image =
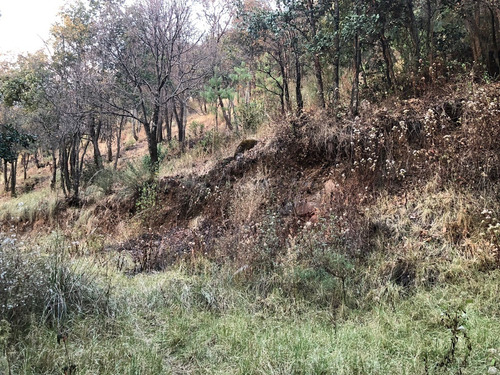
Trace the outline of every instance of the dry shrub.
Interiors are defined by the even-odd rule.
[[[406,286],[430,285],[463,276],[468,269],[490,267],[495,261],[495,250],[490,237],[485,235],[482,211],[484,207],[492,207],[491,212],[498,212],[499,207],[492,195],[480,195],[470,190],[461,190],[456,187],[443,188],[436,177],[424,187],[408,192],[406,197],[385,195],[366,212],[373,225],[372,241],[373,251],[370,263],[377,265],[378,270],[372,270],[372,275],[367,275],[368,279],[373,280],[372,287],[376,289],[382,286],[376,280],[392,280],[401,285]]]
[[[235,225],[243,225],[257,219],[267,201],[267,197],[269,192],[268,181],[268,177],[259,171],[256,175],[252,176],[252,178],[240,183],[234,187],[231,199],[231,219]]]
[[[493,84],[466,91],[464,96],[459,96],[455,93],[437,100],[432,96],[422,99],[411,99],[382,108],[375,108],[365,101],[360,115],[353,119],[345,118],[340,119],[326,111],[318,111],[293,120],[294,132],[282,135],[281,142],[285,144],[290,157],[303,165],[318,164],[330,164],[345,178],[352,176],[370,187],[385,186],[399,186],[407,180],[417,181],[432,176],[438,171],[444,179],[458,182],[462,185],[474,186],[483,188],[500,178],[500,126],[498,119],[500,112],[500,84]],[[463,87],[456,92],[464,93]]]

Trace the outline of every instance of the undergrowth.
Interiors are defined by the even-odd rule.
[[[131,278],[116,271],[95,273],[95,280],[113,285],[108,302],[114,306],[112,315],[101,309],[92,309],[65,321],[64,330],[59,331],[42,319],[44,311],[31,311],[30,330],[15,341],[3,339],[4,346],[8,342],[0,360],[0,371],[6,371],[7,361],[13,373],[29,373],[46,374],[59,373],[70,364],[81,374],[114,374],[118,373],[151,374],[260,374],[265,373],[288,374],[442,374],[446,373],[485,374],[492,365],[492,359],[499,350],[500,322],[497,299],[500,276],[498,271],[472,273],[466,278],[430,289],[417,288],[412,295],[380,301],[363,310],[348,305],[340,310],[334,306],[313,303],[310,294],[321,294],[321,282],[304,294],[292,295],[282,286],[296,278],[311,278],[300,273],[293,277],[276,274],[263,278],[240,278],[242,272],[199,258],[189,264],[182,263],[166,272],[151,274],[140,274]],[[11,336],[12,332],[2,328],[3,337]],[[260,283],[271,283],[271,287],[256,287]],[[318,274],[316,282],[329,276]]]

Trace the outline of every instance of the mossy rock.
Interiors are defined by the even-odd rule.
[[[258,142],[257,140],[251,139],[246,139],[241,142],[236,149],[234,156],[236,157],[239,154],[241,154],[255,147],[255,146]]]

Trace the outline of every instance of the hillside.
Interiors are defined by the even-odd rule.
[[[110,164],[97,174],[87,172],[80,207],[71,206],[59,192],[50,192],[48,165],[24,183],[26,192],[15,198],[1,197],[0,218],[2,225],[0,295],[2,357],[0,371],[16,373],[251,374],[445,374],[497,374],[500,346],[499,274],[500,218],[500,83],[449,86],[419,98],[379,104],[362,103],[359,116],[335,119],[328,111],[310,110],[300,117],[269,121],[244,138],[224,136],[218,139],[192,133],[192,148],[183,152],[175,145],[166,145],[167,154],[153,180],[141,161],[148,150],[143,138],[125,149],[116,173]],[[259,142],[243,152],[234,154],[241,139],[255,139]]]

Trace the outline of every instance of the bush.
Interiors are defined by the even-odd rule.
[[[209,153],[218,151],[225,143],[227,139],[223,134],[213,128],[212,130],[206,132],[204,136],[200,142],[200,146],[202,147],[203,151]]]
[[[96,275],[89,271],[88,266],[71,261],[66,257],[64,245],[60,243],[56,244],[52,254],[47,254],[40,251],[20,249],[17,245],[15,238],[10,237],[2,240],[0,256],[0,314],[9,324],[14,332],[27,328],[32,318],[60,326],[75,314],[96,314],[108,311],[109,286],[101,285],[97,280]]]
[[[204,124],[197,121],[192,121],[189,125],[190,130],[192,134],[195,138],[204,134],[205,126]]]
[[[255,132],[262,123],[264,119],[264,110],[263,106],[259,103],[252,102],[254,103],[242,104],[237,108],[236,118],[238,122],[242,127],[243,131],[248,132]]]
[[[147,210],[156,206],[158,185],[155,181],[151,183],[146,183],[141,187],[140,192],[139,198],[136,202],[136,207],[138,211],[142,211]]]
[[[159,166],[159,165],[165,158],[168,152],[168,148],[161,144],[159,144],[157,148],[157,152],[158,158],[157,165],[153,166],[152,167],[151,160],[149,154],[143,156],[142,162],[144,167],[150,170],[155,169],[153,170],[158,170]]]
[[[146,162],[138,163],[133,164],[129,162],[126,166],[118,175],[118,181],[121,183],[122,187],[120,194],[128,198],[137,199],[140,195],[143,188],[146,184],[150,183],[152,179],[152,175],[151,171],[148,166]]]

